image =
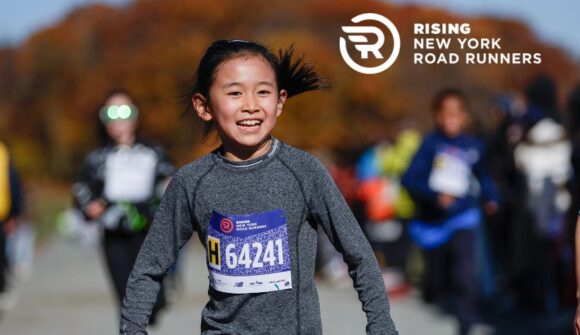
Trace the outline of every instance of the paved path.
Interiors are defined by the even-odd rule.
[[[38,251],[33,277],[28,281],[16,285],[19,301],[17,307],[5,313],[0,321],[0,334],[7,335],[16,334],[20,335],[117,334],[117,309],[114,304],[99,252],[59,238],[55,238]],[[184,291],[169,311],[161,316],[159,326],[150,331],[150,335],[173,334],[199,334],[201,310],[207,299],[207,272],[200,244],[196,241],[188,249],[184,264]],[[352,286],[337,287],[326,283],[319,283],[319,289],[324,330],[326,334],[336,335],[345,334],[351,335],[364,334],[365,319]],[[441,335],[453,334],[453,319],[438,314],[420,302],[416,296],[412,295],[403,299],[392,301],[392,315],[401,334],[418,334]],[[489,333],[482,328],[472,333],[480,335]]]

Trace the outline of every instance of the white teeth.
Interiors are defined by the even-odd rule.
[[[259,120],[242,120],[244,121],[239,121],[238,124],[245,126],[255,126],[261,124],[261,121]]]

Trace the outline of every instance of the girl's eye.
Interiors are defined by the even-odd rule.
[[[270,94],[270,91],[266,90],[261,90],[257,93],[260,95],[266,95]]]
[[[227,95],[234,96],[241,96],[241,92],[237,91],[231,91],[233,92],[228,92]]]

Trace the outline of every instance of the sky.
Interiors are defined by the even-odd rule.
[[[578,32],[580,28],[580,0],[393,0],[390,2],[401,3],[409,3],[439,7],[453,12],[472,16],[485,15],[507,18],[516,18],[528,24],[532,29],[544,41],[567,50],[575,58],[580,59],[580,36]]]
[[[529,24],[534,31],[546,42],[566,49],[576,58],[580,59],[580,38],[577,32],[580,27],[580,21],[578,17],[580,10],[580,0],[453,0],[391,0],[391,2],[421,4],[440,7],[456,13],[476,16],[481,15],[490,15],[511,18],[517,18]],[[2,0],[0,7],[0,44],[16,44],[22,41],[34,31],[57,22],[68,12],[75,7],[90,3],[124,4],[131,0]]]
[[[124,4],[130,0],[0,0],[0,43],[4,44],[8,43],[13,44],[21,42],[32,33],[44,27],[49,26],[57,22],[70,11],[76,7],[92,3]]]

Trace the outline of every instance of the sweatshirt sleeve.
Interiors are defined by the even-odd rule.
[[[327,170],[319,161],[316,161],[312,177],[312,193],[310,199],[310,212],[315,221],[322,225],[331,242],[342,255],[348,266],[349,274],[352,279],[364,312],[367,318],[366,334],[386,334],[391,335],[398,334],[390,315],[390,307],[379,265],[368,242],[354,216]]]
[[[411,162],[407,170],[401,180],[402,184],[413,198],[430,203],[436,203],[437,193],[429,187],[428,179],[431,172],[433,161],[434,153],[430,150],[430,146],[428,142],[424,140]]]
[[[479,160],[474,164],[473,169],[473,173],[478,180],[481,186],[482,197],[484,201],[492,201],[498,203],[500,200],[499,194],[497,190],[494,182],[489,172],[487,164],[488,162],[486,158],[485,152],[485,148],[482,143],[479,146]]]
[[[102,182],[96,176],[98,167],[102,160],[104,153],[95,151],[88,155],[83,162],[72,189],[74,199],[75,207],[82,211],[85,216],[87,215],[86,210],[88,204],[102,196]]]
[[[127,283],[125,296],[123,301],[121,313],[120,334],[125,335],[147,334],[146,327],[160,288],[160,284],[169,268],[173,265],[178,255],[179,251],[190,238],[194,231],[193,220],[186,190],[179,177],[174,177],[167,188],[149,231],[140,251]]]

